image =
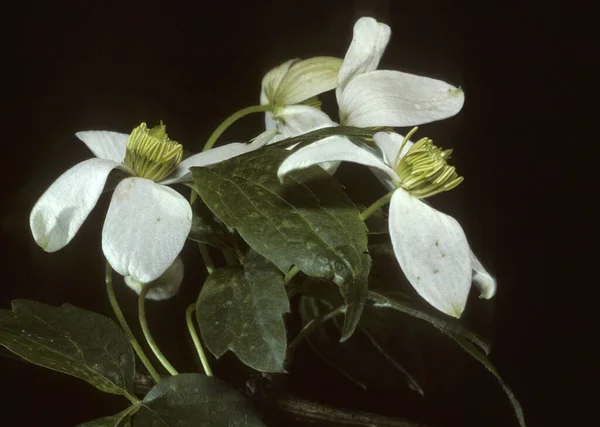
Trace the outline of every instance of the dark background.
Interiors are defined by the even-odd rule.
[[[530,426],[576,425],[584,417],[586,378],[574,373],[592,353],[594,333],[578,338],[595,319],[584,319],[580,298],[590,294],[598,284],[591,272],[583,282],[574,277],[581,269],[571,262],[579,246],[566,241],[584,217],[571,218],[576,200],[567,167],[593,151],[594,138],[580,139],[574,132],[573,112],[585,108],[575,87],[590,62],[596,61],[584,22],[573,24],[587,13],[574,14],[563,4],[522,2],[475,5],[436,1],[301,1],[213,2],[200,6],[198,1],[106,1],[13,4],[3,22],[4,105],[3,141],[2,264],[1,307],[6,309],[13,298],[29,298],[56,305],[66,302],[110,315],[104,292],[100,231],[109,198],[104,196],[75,239],[61,251],[46,255],[31,239],[28,222],[30,208],[52,181],[68,168],[91,155],[73,134],[79,130],[98,129],[128,132],[142,121],[153,124],[163,119],[171,136],[193,152],[199,150],[214,128],[233,111],[257,103],[263,74],[289,58],[322,55],[343,56],[351,39],[353,22],[360,16],[370,15],[392,26],[392,38],[380,67],[435,77],[464,88],[467,100],[460,115],[420,129],[442,146],[454,148],[453,162],[466,181],[455,190],[433,200],[433,205],[460,220],[477,254],[498,277],[499,291],[493,301],[471,300],[464,321],[494,341],[491,359],[521,402]],[[423,420],[434,426],[516,426],[510,407],[498,384],[481,366],[445,345],[431,358],[438,366],[423,399],[401,391],[364,391],[347,382],[306,350],[289,380],[291,390],[298,395],[346,407]],[[70,425],[119,411],[125,399],[102,394],[82,381],[2,357],[0,367],[3,388],[2,415],[9,425]],[[186,247],[186,289],[171,302],[149,306],[153,327],[166,345],[185,339],[181,313],[174,309],[193,296],[202,273],[189,268],[196,255]],[[229,129],[223,137],[224,141],[244,140],[262,130],[258,114]],[[360,200],[371,200],[358,170],[345,166],[340,175]],[[132,308],[136,297],[121,285],[116,288],[125,308]]]

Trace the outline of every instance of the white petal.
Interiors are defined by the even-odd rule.
[[[362,127],[379,126],[413,126],[444,119],[457,114],[462,108],[464,101],[464,94],[461,89],[450,85],[442,81],[395,71],[377,70],[357,77],[351,81],[338,99],[341,123],[345,125]]]
[[[338,76],[338,87],[335,93],[338,97],[352,79],[361,74],[376,70],[380,60],[390,39],[391,33],[390,27],[369,17],[362,17],[355,23],[352,41],[348,49]]]
[[[292,154],[283,161],[278,170],[278,176],[280,180],[288,173],[294,170],[307,168],[311,166],[328,162],[347,161],[373,167],[378,169],[391,176],[396,176],[392,169],[388,167],[378,155],[379,154],[365,146],[356,144],[344,137],[338,136],[330,136],[300,149]]]
[[[151,286],[151,290],[146,295],[146,299],[157,300],[163,300],[168,299],[177,294],[184,276],[184,265],[182,259],[178,256],[175,260],[159,278],[149,283],[145,284],[135,280],[130,276],[125,276],[124,280],[127,285],[139,295],[145,286]]]
[[[113,169],[120,166],[117,162],[94,158],[82,162],[74,166],[61,175],[44,193],[34,206],[30,215],[30,227],[36,243],[46,251],[51,252],[57,251],[67,245],[75,235],[97,202],[103,190],[107,177]]]
[[[286,138],[297,136],[315,130],[326,127],[337,126],[337,123],[331,120],[327,114],[320,110],[313,107],[302,105],[295,105],[279,108],[276,113],[276,126],[278,131]]]
[[[267,130],[259,135],[250,143],[232,143],[217,147],[191,156],[181,162],[175,171],[159,184],[167,185],[184,182],[191,181],[191,173],[189,169],[196,166],[205,166],[218,163],[249,152],[259,149],[268,143],[276,134],[276,130]]]
[[[337,85],[337,79],[342,61],[340,58],[330,57],[313,57],[296,63],[291,66],[280,82],[274,98],[274,103],[281,105],[291,105],[296,104],[327,91],[334,89]]]
[[[471,251],[471,264],[473,272],[472,280],[474,285],[480,290],[480,298],[491,299],[496,293],[497,286],[496,281],[486,270],[474,254]]]
[[[111,160],[120,163],[122,163],[125,157],[126,151],[126,146],[129,135],[127,134],[108,131],[82,131],[76,133],[76,136],[85,143],[95,156],[102,159]]]
[[[146,284],[156,279],[171,265],[182,248],[191,228],[192,210],[187,200],[173,189],[142,178],[125,178],[115,189],[107,214],[102,234],[102,248],[107,259],[115,271],[124,276],[132,276],[133,279]]]
[[[389,214],[390,235],[396,257],[407,278],[419,295],[438,310],[454,317],[460,317],[465,307],[471,283],[471,253],[464,232],[456,220],[426,205],[400,188],[393,195],[390,203]]]
[[[394,132],[377,132],[373,137],[375,143],[381,150],[385,158],[386,163],[392,167],[395,168],[399,161],[408,151],[414,144],[414,143],[409,140],[403,146],[404,136],[401,135]],[[402,147],[402,152],[398,153],[401,147]]]
[[[271,104],[275,103],[275,98],[280,82],[293,64],[299,61],[299,59],[291,59],[276,67],[269,71],[263,78],[262,82],[260,99],[261,105]]]

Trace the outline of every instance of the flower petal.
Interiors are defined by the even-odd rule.
[[[192,214],[191,207],[184,197],[171,188],[157,184],[150,180],[135,177],[123,179],[115,189],[107,214],[102,233],[102,247],[107,260],[118,273],[143,283],[151,282],[163,274],[179,254],[190,231]]]
[[[283,161],[278,170],[278,176],[281,181],[286,174],[294,170],[307,168],[311,166],[328,162],[347,161],[373,167],[378,169],[391,176],[396,176],[394,171],[386,165],[376,152],[370,149],[366,146],[359,145],[344,137],[338,136],[330,136],[304,147],[293,153]]]
[[[474,254],[475,253],[471,252],[471,264],[473,272],[472,280],[474,285],[480,290],[480,298],[491,299],[496,293],[497,287],[496,280],[486,270]]]
[[[470,249],[463,230],[456,220],[430,207],[400,188],[393,195],[390,203],[389,214],[390,235],[396,257],[408,280],[420,296],[437,309],[453,317],[460,317],[466,304],[472,278]]]
[[[32,209],[30,216],[30,227],[36,243],[46,251],[51,252],[57,251],[67,245],[75,235],[97,202],[103,190],[108,176],[112,170],[121,166],[113,161],[96,158],[92,158],[75,165],[60,176],[46,191],[40,198]]]
[[[85,143],[95,156],[102,159],[116,161],[114,162],[122,163],[125,157],[126,151],[126,146],[129,136],[128,134],[106,131],[82,131],[76,133],[76,136]]]
[[[146,295],[146,299],[157,300],[165,300],[170,298],[177,294],[184,276],[184,265],[181,257],[177,256],[175,260],[160,277],[153,281],[145,284],[135,280],[130,276],[125,276],[124,280],[127,285],[139,295],[145,286],[151,286],[151,288]]]
[[[193,155],[182,161],[174,172],[159,183],[163,185],[167,185],[184,182],[191,181],[191,173],[189,169],[196,166],[205,166],[218,163],[249,152],[259,149],[268,143],[276,134],[276,130],[267,130],[259,135],[250,143],[232,143],[221,146]]]
[[[274,103],[280,105],[291,105],[299,103],[322,93],[336,88],[337,84],[338,73],[342,64],[342,59],[333,57],[313,57],[296,63],[291,66],[280,82],[274,97]]]
[[[377,132],[373,137],[374,142],[381,150],[384,156],[386,163],[392,167],[395,168],[399,161],[408,151],[414,144],[414,143],[409,140],[402,146],[405,138],[401,135],[394,132]],[[401,147],[403,152],[398,153]]]
[[[327,114],[320,110],[313,107],[302,105],[295,105],[279,108],[276,113],[276,129],[286,138],[297,136],[315,130],[326,127],[337,126],[337,123],[331,120]]]
[[[388,70],[377,70],[357,77],[349,83],[338,99],[341,123],[345,125],[362,127],[383,126],[413,126],[444,119],[457,114],[462,108],[464,101],[464,94],[462,90],[439,80]]]
[[[296,58],[287,61],[269,71],[263,78],[261,86],[261,90],[260,101],[261,105],[274,104],[275,102],[276,94],[281,81],[292,65],[300,60]]]
[[[391,35],[391,30],[388,25],[378,22],[374,19],[369,17],[362,17],[355,23],[352,41],[347,51],[338,75],[338,87],[336,91],[338,98],[351,80],[361,74],[376,70],[378,65],[387,45]]]

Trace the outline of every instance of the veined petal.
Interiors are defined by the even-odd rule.
[[[352,41],[348,49],[339,72],[338,79],[338,86],[336,93],[339,99],[340,95],[351,80],[361,74],[376,70],[391,36],[391,30],[388,25],[378,22],[374,19],[369,17],[362,17],[355,23]]]
[[[128,134],[106,131],[81,131],[76,133],[76,136],[82,141],[83,141],[96,157],[107,160],[111,160],[120,163],[122,163],[125,157],[127,143],[129,136]]]
[[[385,158],[385,162],[393,168],[395,168],[399,161],[408,151],[414,144],[414,143],[409,140],[403,146],[404,136],[401,135],[394,132],[377,132],[373,137],[374,142],[381,150]],[[402,153],[398,152],[402,146]]]
[[[218,163],[249,152],[259,149],[268,143],[277,133],[275,130],[267,130],[259,135],[250,143],[232,143],[217,147],[191,156],[181,162],[173,173],[168,177],[160,182],[160,184],[167,185],[184,182],[191,181],[191,175],[190,168],[196,166],[205,166]]]
[[[296,104],[327,91],[334,89],[337,85],[338,73],[342,64],[342,59],[333,57],[314,57],[294,63],[283,77],[280,82],[274,97],[274,103],[280,105],[291,105]]]
[[[173,262],[182,249],[191,227],[192,212],[188,201],[173,189],[156,183],[150,180],[135,177],[122,180],[115,189],[107,214],[102,233],[102,248],[107,259],[115,271],[124,276],[131,276],[134,280],[144,283],[150,282],[160,277]]]
[[[405,275],[418,294],[434,307],[442,312],[457,318],[462,314],[467,300],[472,278],[471,261],[471,252],[462,228],[455,219],[432,208],[399,188],[392,197],[389,210],[389,222],[390,236],[396,257]]]
[[[75,235],[97,202],[103,190],[108,176],[113,169],[122,166],[113,161],[96,158],[92,158],[75,165],[64,173],[50,186],[33,207],[30,217],[30,227],[36,243],[46,251],[51,252],[57,251],[67,245]]]
[[[271,104],[275,103],[275,98],[280,82],[293,64],[300,60],[296,58],[287,61],[269,71],[263,78],[262,82],[260,99],[261,105]]]
[[[473,272],[472,280],[474,285],[479,289],[480,293],[480,298],[490,299],[496,294],[497,286],[495,278],[492,277],[483,266],[474,254],[475,253],[471,252],[471,264]]]
[[[444,119],[457,114],[462,108],[464,101],[464,94],[462,90],[439,80],[388,70],[378,70],[358,76],[352,80],[338,98],[341,124],[360,127],[383,126],[413,126]]]
[[[283,161],[278,170],[278,176],[281,181],[286,174],[294,170],[307,168],[311,166],[328,162],[347,161],[356,163],[376,168],[391,176],[396,176],[395,172],[388,166],[383,161],[376,152],[365,146],[359,145],[342,136],[330,136],[304,147],[293,153]]]
[[[177,294],[184,276],[184,265],[181,257],[177,256],[175,260],[160,277],[152,282],[145,284],[135,280],[130,276],[125,276],[124,280],[127,285],[139,295],[145,286],[151,286],[151,288],[146,295],[146,299],[157,300],[163,300],[168,299]]]
[[[316,108],[304,105],[295,105],[278,108],[276,114],[276,129],[286,138],[297,136],[311,131],[326,127],[337,126],[337,123],[331,120],[327,114]]]

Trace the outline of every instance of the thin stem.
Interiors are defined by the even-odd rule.
[[[359,218],[364,221],[377,210],[389,202],[394,192],[395,191],[391,191],[376,201],[362,212],[359,214]]]
[[[299,344],[311,333],[320,325],[329,320],[346,311],[346,306],[341,306],[319,318],[316,318],[309,321],[289,345],[289,350],[290,354],[294,351]]]
[[[209,365],[208,360],[205,353],[198,335],[196,332],[193,321],[192,314],[195,309],[195,305],[191,304],[186,311],[186,321],[188,330],[196,348],[199,358],[201,362],[206,375],[210,377],[213,376],[211,369]]]
[[[273,109],[273,105],[258,105],[244,108],[234,113],[222,122],[215,130],[209,138],[204,146],[203,151],[206,151],[212,148],[217,140],[225,130],[235,122],[241,118],[249,114],[257,112],[264,112],[269,111]]]
[[[211,258],[207,247],[204,243],[198,242],[198,248],[205,265],[207,271],[209,275],[212,274],[215,269],[214,264]]]
[[[139,296],[138,301],[138,314],[141,327],[145,337],[150,347],[159,361],[160,361],[164,368],[172,375],[178,375],[178,373],[175,369],[163,354],[158,347],[155,342],[151,334],[147,323],[145,311],[145,297],[151,287],[149,286],[145,286]]]
[[[106,291],[107,289],[108,298],[114,313],[121,327],[125,333],[138,357],[144,365],[156,383],[161,379],[159,374],[148,359],[128,324],[119,306],[114,292],[112,278],[112,268],[108,262],[106,262],[105,273]]]
[[[295,276],[300,271],[298,267],[294,265],[288,272],[284,278],[284,285],[287,285]]]

